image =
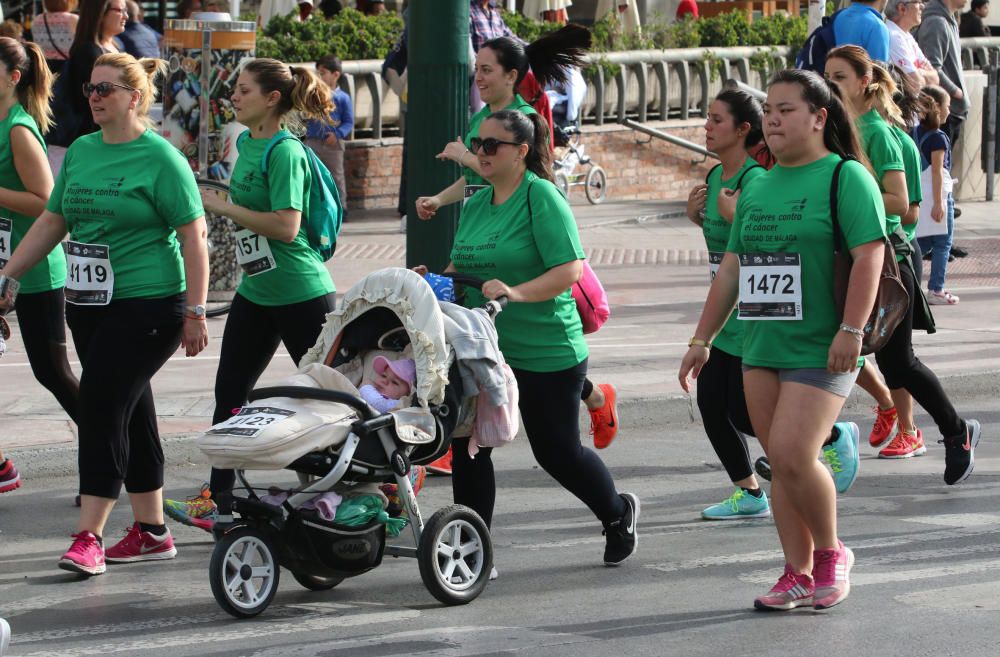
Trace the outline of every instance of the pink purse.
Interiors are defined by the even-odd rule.
[[[584,260],[581,278],[572,288],[572,293],[582,322],[584,335],[593,333],[600,329],[610,316],[610,307],[606,293],[601,283],[587,261]]]
[[[516,379],[510,367],[505,362],[503,366],[508,401],[506,405],[494,406],[490,401],[486,392],[481,390],[477,398],[476,416],[475,423],[468,448],[469,457],[473,459],[481,447],[501,447],[514,440],[519,430],[518,389]]]

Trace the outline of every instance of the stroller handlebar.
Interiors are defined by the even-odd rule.
[[[473,288],[480,291],[485,281],[477,277],[456,272],[446,272],[440,275],[451,278],[455,283]],[[508,298],[504,295],[493,300],[489,300],[482,307],[491,319],[502,312],[508,302]]]

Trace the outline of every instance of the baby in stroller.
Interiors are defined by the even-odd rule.
[[[301,359],[300,370],[283,385],[255,390],[239,414],[204,433],[197,442],[214,466],[236,469],[238,483],[232,494],[233,517],[221,517],[212,530],[217,540],[209,567],[211,588],[221,607],[236,617],[251,617],[265,610],[273,598],[282,566],[305,588],[324,591],[381,564],[383,555],[416,558],[424,585],[441,602],[452,605],[469,603],[485,589],[492,566],[493,546],[485,522],[470,508],[455,504],[439,510],[424,524],[408,474],[415,466],[429,463],[444,454],[457,427],[470,427],[477,391],[468,391],[454,350],[446,338],[445,319],[431,288],[420,276],[406,269],[388,269],[371,274],[349,290],[328,318],[316,345]],[[376,485],[394,481],[414,537],[414,545],[386,545],[386,513],[379,509],[361,525],[326,520],[302,508],[317,495],[345,485]],[[247,478],[247,470],[294,470],[301,485],[277,506],[263,502]],[[503,305],[491,301],[490,313],[499,312]]]

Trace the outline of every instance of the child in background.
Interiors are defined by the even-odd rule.
[[[354,114],[351,100],[347,93],[338,87],[338,81],[342,74],[342,66],[340,61],[335,55],[327,55],[315,63],[318,75],[332,90],[331,98],[335,109],[331,112],[332,126],[317,120],[311,120],[307,123],[306,144],[312,148],[320,159],[328,168],[337,186],[341,203],[344,209],[346,220],[347,202],[347,191],[344,166],[345,141],[354,129]]]
[[[383,356],[377,356],[372,363],[376,377],[372,384],[363,385],[359,390],[363,399],[374,408],[383,413],[390,411],[400,406],[400,400],[412,392],[415,381],[415,362],[411,359],[402,359],[394,361],[390,361]]]
[[[924,201],[916,233],[921,250],[925,253],[931,253],[931,270],[928,282],[928,303],[939,305],[953,305],[959,303],[959,297],[944,289],[947,266],[953,241],[954,227],[954,203],[952,195],[953,182],[950,174],[952,155],[952,146],[948,137],[940,128],[946,121],[950,112],[950,98],[947,92],[939,86],[928,85],[923,88],[921,94],[922,111],[919,125],[915,128],[914,137],[921,155],[923,169],[921,178]]]

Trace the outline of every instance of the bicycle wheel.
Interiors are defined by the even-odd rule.
[[[227,217],[206,211],[205,216],[207,226],[208,250],[210,270],[209,274],[208,299],[206,315],[210,317],[218,317],[227,314],[231,306],[232,296],[239,282],[240,271],[236,261],[235,239],[236,225]],[[205,190],[228,196],[230,190],[228,185],[220,181],[199,179],[197,183],[200,191]]]

